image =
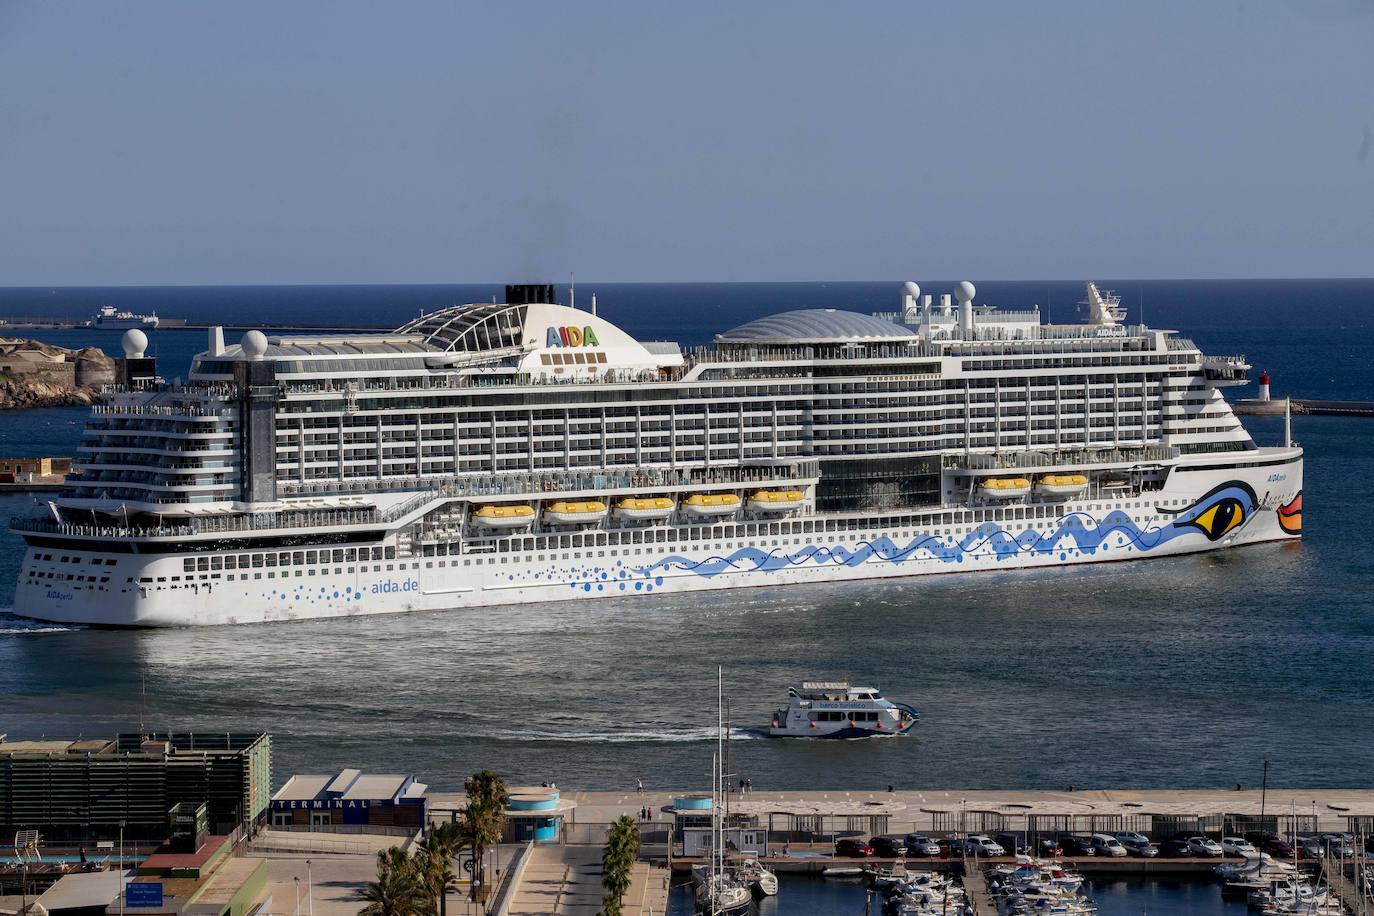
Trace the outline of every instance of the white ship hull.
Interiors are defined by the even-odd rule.
[[[40,620],[110,626],[179,626],[233,624],[545,602],[583,598],[642,597],[699,590],[848,581],[946,573],[1028,569],[1170,556],[1295,538],[1301,531],[1297,510],[1281,525],[1280,510],[1300,499],[1303,467],[1300,450],[1273,449],[1236,456],[1196,456],[1175,468],[1163,490],[1113,500],[1097,498],[984,509],[980,520],[950,525],[940,520],[951,508],[913,511],[908,524],[889,529],[860,522],[851,530],[760,537],[649,544],[636,548],[476,553],[353,563],[329,563],[280,571],[262,568],[245,572],[184,574],[184,553],[161,557],[30,546],[16,590],[15,613]],[[1219,533],[1202,526],[1210,504],[1238,499],[1239,523]],[[34,578],[31,571],[63,569],[85,575],[96,569],[107,581]],[[57,552],[70,558],[68,567],[34,558]]]

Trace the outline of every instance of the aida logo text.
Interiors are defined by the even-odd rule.
[[[546,335],[546,347],[575,347],[598,346],[599,342],[592,327],[586,326],[581,328],[574,326],[564,326],[560,327],[548,327]]]

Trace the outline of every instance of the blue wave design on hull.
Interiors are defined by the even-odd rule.
[[[1109,549],[1108,539],[1119,535],[1121,542],[1145,553],[1186,534],[1216,539],[1199,521],[1212,509],[1225,502],[1235,502],[1241,513],[1241,525],[1249,520],[1257,504],[1253,489],[1241,481],[1220,485],[1187,508],[1176,513],[1168,524],[1143,530],[1125,512],[1115,509],[1099,520],[1084,512],[1074,512],[1060,518],[1060,526],[1046,535],[1029,528],[1016,535],[989,521],[980,525],[958,541],[948,542],[936,535],[923,535],[902,546],[885,537],[859,543],[853,548],[807,545],[791,553],[745,546],[729,554],[696,561],[675,553],[638,569],[646,575],[677,569],[708,578],[733,570],[772,572],[811,564],[856,567],[873,560],[896,564],[915,559],[928,558],[951,564],[964,562],[965,555],[992,555],[1001,560],[1025,554],[1043,556],[1059,553],[1065,561],[1070,550],[1091,555]]]

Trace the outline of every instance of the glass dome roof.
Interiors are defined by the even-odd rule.
[[[792,343],[851,342],[880,339],[913,339],[918,336],[912,330],[882,319],[856,312],[833,309],[805,309],[785,312],[757,319],[718,335],[716,339],[722,342],[755,343]]]

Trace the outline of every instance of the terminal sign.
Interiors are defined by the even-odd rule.
[[[586,326],[581,328],[574,326],[564,326],[560,327],[548,327],[546,335],[546,347],[559,347],[600,346],[592,326]]]

